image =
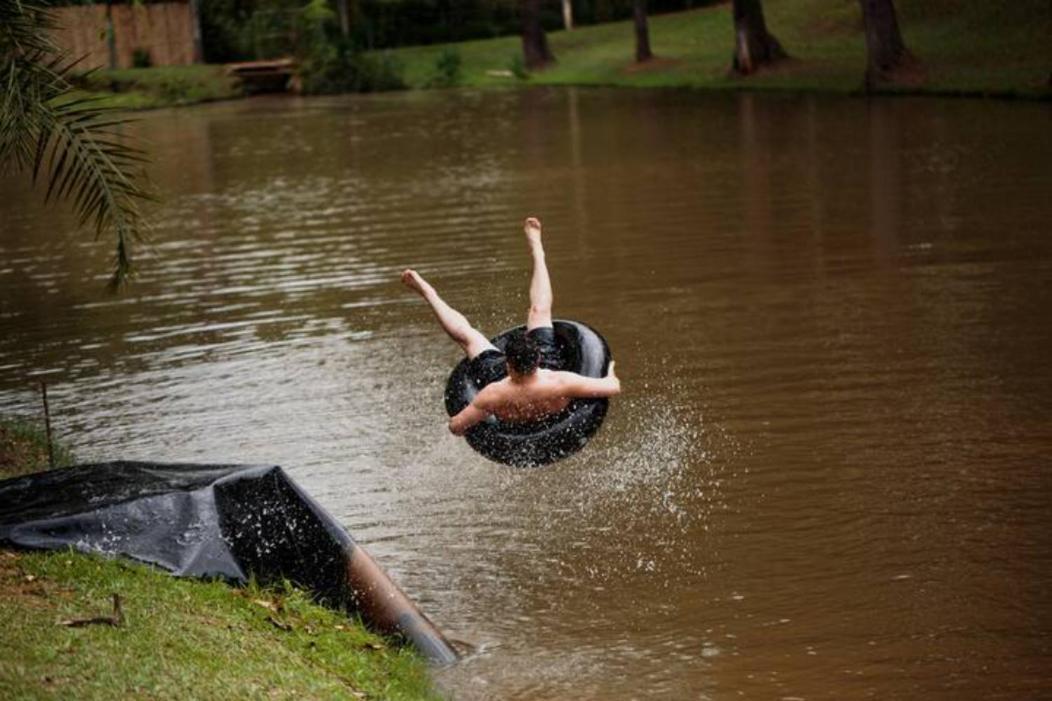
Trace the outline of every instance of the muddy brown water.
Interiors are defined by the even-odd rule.
[[[102,293],[110,247],[97,246],[17,179],[0,180],[0,413],[36,412],[33,382],[47,380],[58,433],[83,460],[122,458],[281,464],[353,532],[448,635],[472,646],[472,656],[435,679],[458,699],[1052,699],[1052,150],[1049,105],[971,101],[830,99],[571,89],[248,101],[145,114],[135,131],[149,141],[163,202],[153,211],[154,239],[132,291],[116,299]],[[512,470],[489,463],[446,432],[441,397],[446,374],[458,358],[421,303],[395,281],[400,268],[413,264],[478,325],[492,334],[524,320],[529,267],[519,222],[529,213],[542,217],[559,316],[586,320],[608,336],[625,386],[600,434],[579,456],[542,470]]]

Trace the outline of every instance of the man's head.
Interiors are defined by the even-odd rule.
[[[509,371],[521,375],[528,375],[534,372],[538,366],[539,360],[539,349],[530,337],[524,333],[516,333],[511,336],[505,350]]]

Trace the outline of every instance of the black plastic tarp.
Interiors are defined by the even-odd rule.
[[[348,532],[277,466],[170,464],[137,462],[112,462],[82,465],[0,481],[0,545],[31,549],[73,549],[113,556],[124,556],[162,568],[177,576],[219,578],[242,584],[252,577],[263,584],[288,580],[310,591],[325,602],[351,609],[382,632],[402,634],[431,658],[446,662],[453,654],[442,637],[353,540]],[[405,603],[394,611],[381,610],[387,600]],[[383,599],[379,608],[370,598]]]

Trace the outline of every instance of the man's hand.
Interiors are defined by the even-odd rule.
[[[615,393],[620,393],[621,385],[619,378],[615,375],[615,361],[611,360],[607,372],[606,379],[612,381],[612,385],[614,389]]]

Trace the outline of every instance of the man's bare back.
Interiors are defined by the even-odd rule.
[[[603,378],[592,378],[565,371],[556,371],[539,368],[527,375],[519,374],[509,367],[509,376],[483,388],[468,407],[450,419],[449,430],[457,435],[461,435],[471,427],[491,414],[504,421],[515,422],[535,421],[565,409],[573,399],[611,397],[620,393],[620,382],[614,372],[614,362],[611,362],[607,376]]]
[[[516,381],[509,377],[491,384],[482,389],[474,401],[477,406],[495,415],[503,421],[516,422],[533,421],[561,411],[567,407],[571,400],[564,389],[569,373],[544,369],[539,369],[531,375]]]
[[[540,344],[553,344],[551,308],[552,294],[541,239],[541,223],[531,216],[525,221],[524,230],[534,263],[534,269],[530,287],[530,307],[527,318],[527,333],[509,343],[507,350],[507,377],[487,384],[467,407],[450,419],[449,428],[454,434],[461,435],[491,414],[504,421],[515,422],[534,421],[563,410],[576,398],[602,398],[620,394],[620,382],[614,373],[614,364],[611,360],[607,376],[602,378],[586,377],[575,373],[539,367],[541,353],[533,338]],[[488,357],[498,362],[502,355],[485,336],[471,326],[463,315],[450,307],[416,271],[407,268],[401,275],[403,283],[427,301],[447,334],[460,345],[472,363]]]

